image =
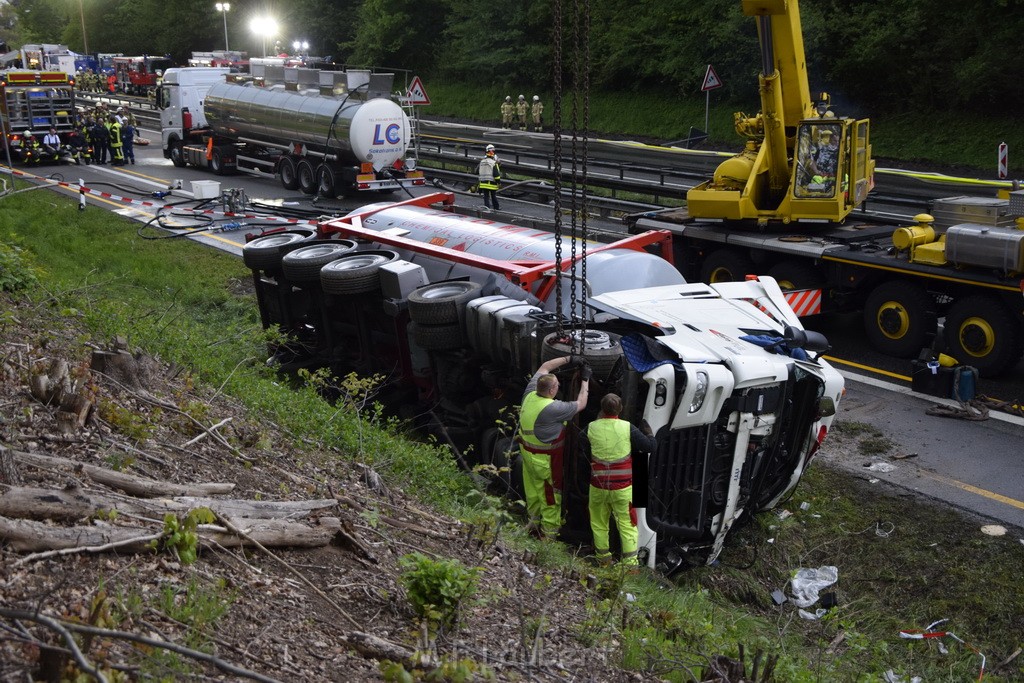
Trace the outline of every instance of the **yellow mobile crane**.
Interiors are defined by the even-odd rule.
[[[743,13],[756,18],[761,50],[762,71],[758,80],[762,111],[752,118],[743,113],[735,113],[735,128],[747,141],[744,151],[720,164],[712,180],[695,187],[686,194],[690,217],[755,221],[759,224],[806,219],[840,222],[864,200],[871,188],[874,167],[869,141],[869,121],[829,117],[827,95],[811,100],[797,0],[742,0]],[[824,154],[833,157],[824,169],[818,160],[826,147]]]
[[[899,227],[853,220],[850,214],[872,190],[874,168],[869,141],[869,121],[833,116],[825,94],[811,98],[797,0],[741,0],[743,12],[757,20],[762,62],[759,80],[761,112],[752,118],[739,112],[735,117],[736,130],[747,139],[744,151],[720,164],[711,179],[688,192],[686,209],[646,212],[625,218],[632,233],[663,229],[672,233],[676,265],[688,280],[715,283],[739,280],[752,273],[771,275],[785,291],[793,310],[802,317],[819,313],[862,311],[866,338],[880,353],[912,359],[929,346],[978,369],[982,376],[998,376],[1015,369],[1024,353],[1024,217],[1024,190],[1008,191],[1004,198],[959,197],[934,201],[930,214],[916,215],[913,225]]]

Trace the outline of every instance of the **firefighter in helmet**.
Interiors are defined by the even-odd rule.
[[[516,112],[520,128],[520,130],[525,131],[527,130],[528,116],[530,108],[523,94],[520,94],[516,106]]]
[[[515,106],[510,95],[505,97],[500,109],[503,129],[511,129],[515,112]]]
[[[533,130],[537,132],[542,132],[542,117],[544,106],[538,95],[534,95],[531,110],[533,125]]]
[[[496,151],[493,144],[488,144],[485,151],[485,157],[480,160],[478,167],[478,189],[483,196],[485,207],[489,209],[500,210],[497,192],[500,187],[501,175],[500,165],[496,156]]]

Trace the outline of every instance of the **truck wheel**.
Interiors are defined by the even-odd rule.
[[[294,282],[307,283],[319,283],[321,279],[320,273],[323,266],[343,255],[352,251],[356,248],[356,242],[349,240],[337,240],[336,242],[316,244],[300,247],[285,254],[281,260],[281,266],[285,277]]]
[[[417,323],[413,331],[413,336],[416,343],[420,348],[430,351],[455,350],[464,347],[465,341],[462,326],[458,323],[442,325],[428,325]]]
[[[329,164],[321,164],[317,169],[317,177],[320,196],[334,199],[337,195],[337,185],[335,171]]]
[[[317,192],[318,186],[315,169],[313,165],[310,161],[303,159],[298,162],[296,169],[299,189],[303,194],[312,195]]]
[[[702,264],[701,271],[701,281],[710,284],[722,282],[743,281],[746,275],[754,273],[755,269],[752,260],[744,254],[730,249],[720,249],[709,254]]]
[[[582,356],[590,364],[596,379],[606,379],[624,352],[619,342],[620,335],[598,330],[587,330],[583,335]],[[556,341],[558,332],[546,336],[542,345],[541,358],[542,362],[559,357],[569,356],[572,352],[572,346],[562,341]],[[581,333],[577,330],[569,333],[573,339],[578,340]],[[581,346],[577,340],[576,347]]]
[[[299,185],[295,161],[289,156],[283,156],[278,165],[278,170],[283,188],[290,191],[297,189]]]
[[[188,165],[185,159],[183,150],[184,144],[180,141],[174,141],[171,145],[170,151],[172,164],[176,167],[182,168]]]
[[[242,252],[243,263],[252,270],[272,270],[280,267],[282,260],[282,248],[311,239],[316,231],[308,230],[294,230],[292,231],[276,233],[256,238],[244,245]]]
[[[468,281],[455,281],[431,284],[418,288],[411,293],[408,300],[410,318],[419,324],[428,325],[440,325],[460,322],[460,312],[469,301],[480,296],[482,286]]]
[[[375,250],[354,253],[340,257],[323,266],[320,272],[321,284],[324,293],[344,295],[358,294],[374,291],[379,287],[379,268],[387,263],[398,259],[398,253],[390,250]]]
[[[221,150],[215,148],[212,151],[209,166],[212,172],[217,175],[224,175],[224,170]]]
[[[768,275],[774,278],[783,291],[814,289],[821,286],[822,278],[813,266],[800,261],[788,260],[777,264],[768,271]]]
[[[866,335],[871,345],[877,350],[888,355],[898,357],[910,357],[916,355],[928,342],[928,336],[936,330],[935,302],[931,295],[920,285],[904,281],[891,281],[881,285],[871,292],[865,304],[863,316]]]
[[[985,296],[970,296],[954,301],[950,308],[945,321],[944,334],[948,353],[960,363],[976,367],[980,375],[988,377],[996,376],[1014,366],[1020,358],[1022,346],[1021,327],[1014,314],[1001,302],[994,298]]]

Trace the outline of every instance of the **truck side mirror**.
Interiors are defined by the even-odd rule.
[[[164,97],[164,93],[163,88],[157,88],[155,100],[157,108],[162,109],[166,107]]]
[[[835,415],[837,411],[835,401],[830,397],[824,396],[819,401],[819,408],[818,412],[819,418],[831,417]]]
[[[783,337],[786,344],[790,349],[797,348],[801,348],[809,352],[823,353],[826,352],[831,348],[825,336],[819,333],[805,330],[792,326],[787,325],[783,333]]]

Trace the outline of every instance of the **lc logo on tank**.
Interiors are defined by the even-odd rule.
[[[394,123],[389,125],[384,129],[382,138],[381,123],[375,126],[373,138],[373,144],[378,145],[387,143],[396,144],[400,141],[400,126]]]

